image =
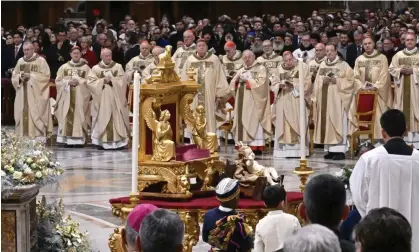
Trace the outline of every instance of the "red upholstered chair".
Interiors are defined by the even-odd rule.
[[[360,135],[368,135],[371,142],[373,144],[374,136],[375,119],[376,113],[377,99],[378,93],[375,91],[359,91],[356,96],[356,111],[355,116],[357,121],[358,129],[357,131],[353,133],[350,137],[350,154],[352,159],[353,157],[355,142],[355,138],[358,138],[358,143]]]

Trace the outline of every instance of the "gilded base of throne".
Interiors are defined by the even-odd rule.
[[[187,203],[179,202],[175,204],[171,203],[171,207],[167,207],[168,204],[163,200],[140,200],[139,204],[144,203],[153,204],[160,208],[165,208],[177,213],[185,225],[184,246],[184,252],[192,252],[192,248],[198,243],[201,230],[199,224],[203,222],[204,214],[210,209],[218,206],[219,202],[214,197],[210,197],[204,199],[207,204],[206,206],[186,206]],[[255,229],[256,225],[271,209],[264,208],[263,201],[254,201],[250,199],[243,199],[239,201],[239,207],[237,211],[245,215],[245,221]],[[125,221],[128,215],[132,210],[134,206],[130,202],[128,197],[126,197],[123,202],[111,202],[114,215],[122,219],[122,226],[125,226]],[[125,247],[122,243],[121,231],[124,227],[121,227],[114,230],[109,239],[109,245],[111,252],[126,252]],[[298,207],[302,201],[302,193],[287,193],[288,203],[285,211],[296,216],[301,220],[297,213],[298,213]],[[116,212],[120,215],[115,215]],[[199,202],[197,205],[201,205]]]
[[[140,162],[138,172],[138,189],[140,197],[149,197],[167,199],[190,199],[193,195],[191,188],[191,181],[194,182],[199,180],[202,181],[202,187],[193,189],[201,192],[204,191],[213,191],[213,179],[215,174],[224,172],[222,161],[219,161],[219,155],[215,155],[210,157],[186,162],[178,161],[163,162],[150,160]],[[159,191],[149,191],[151,186],[156,184],[161,182],[162,186]]]

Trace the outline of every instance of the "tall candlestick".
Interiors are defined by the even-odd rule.
[[[140,116],[139,112],[140,98],[140,76],[138,72],[134,72],[133,103],[133,121],[132,144],[132,187],[131,192],[136,194],[138,183],[138,159],[139,137],[139,120]]]
[[[306,151],[305,153],[306,146],[305,142],[306,142],[306,132],[305,115],[306,110],[305,112],[306,105],[305,107],[304,86],[304,82],[303,63],[303,59],[298,57],[299,82],[299,91],[300,111],[300,150],[301,160],[305,160],[306,158]]]

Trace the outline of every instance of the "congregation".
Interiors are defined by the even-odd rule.
[[[240,192],[239,181],[224,177],[214,190],[220,206],[205,213],[201,239],[212,246],[211,251],[298,252],[374,251],[407,252],[419,250],[419,208],[415,202],[419,173],[413,170],[419,159],[419,86],[419,23],[412,13],[405,10],[398,12],[366,9],[362,14],[341,12],[321,14],[315,10],[310,17],[283,14],[258,17],[241,16],[233,19],[224,14],[215,23],[205,18],[196,22],[187,15],[173,24],[165,15],[159,23],[152,17],[140,23],[128,15],[116,27],[99,17],[94,24],[59,23],[53,27],[19,25],[16,30],[6,31],[2,28],[2,78],[10,78],[16,91],[14,112],[17,135],[43,138],[53,131],[53,116],[58,120],[57,142],[70,146],[83,146],[90,136],[92,143],[102,149],[122,149],[127,147],[131,134],[127,93],[137,71],[143,85],[151,78],[161,59],[161,55],[171,49],[174,69],[182,81],[186,81],[192,68],[197,83],[201,86],[192,103],[192,108],[205,107],[206,131],[216,134],[218,138],[230,138],[218,128],[232,120],[232,138],[237,148],[241,144],[248,145],[255,154],[262,154],[269,142],[274,141],[273,158],[294,158],[300,156],[301,138],[308,137],[300,134],[300,115],[305,115],[304,128],[313,127],[313,142],[324,147],[325,159],[344,160],[350,145],[347,137],[364,126],[356,118],[356,93],[361,92],[377,92],[373,144],[377,147],[361,156],[349,181],[355,208],[350,210],[346,204],[347,189],[341,180],[331,175],[321,174],[310,179],[305,188],[303,202],[299,210],[301,220],[285,212],[287,201],[285,189],[281,184],[269,185],[263,192],[263,201],[270,212],[259,222],[254,231],[245,221],[245,216],[236,213]],[[140,203],[128,216],[122,237],[128,251],[153,252],[157,251],[178,252],[183,251],[184,226],[178,215],[171,211]],[[48,86],[52,78],[57,86],[57,98],[51,102]],[[193,131],[185,126],[184,136],[193,140]],[[304,96],[305,114],[300,111],[299,96]],[[396,172],[390,169],[392,165],[401,169]]]

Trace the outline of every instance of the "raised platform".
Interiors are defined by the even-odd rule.
[[[199,223],[203,223],[203,218],[206,212],[210,209],[218,207],[220,204],[214,195],[210,197],[194,198],[185,202],[161,200],[154,200],[140,199],[139,204],[152,204],[160,208],[163,208],[171,210],[177,213],[185,224],[184,251],[191,252],[193,247],[198,243],[200,232],[200,228]],[[246,198],[240,198],[237,211],[245,215],[245,220],[251,227],[255,228],[260,219],[264,217],[270,209],[266,208],[263,201],[257,201]],[[122,219],[123,226],[128,215],[136,205],[131,202],[129,197],[118,198],[110,199],[109,201],[112,206],[112,214]],[[303,199],[303,194],[300,192],[287,192],[287,208],[285,211],[298,217],[298,207]],[[122,227],[114,230],[109,239],[109,246],[112,252],[123,252],[124,246],[123,246],[121,237]]]

